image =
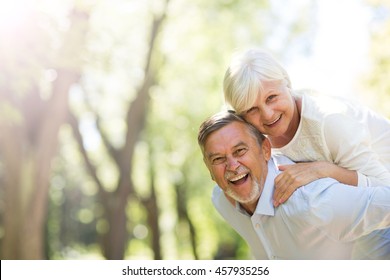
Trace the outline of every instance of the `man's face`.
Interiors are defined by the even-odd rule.
[[[245,124],[238,122],[232,122],[224,127],[211,133],[207,138],[204,149],[205,162],[211,174],[213,179],[225,193],[228,196],[241,203],[244,208],[248,207],[254,210],[262,191],[267,173],[267,162],[270,158],[271,149],[268,139],[264,140],[261,148],[254,136],[250,133],[248,128]]]

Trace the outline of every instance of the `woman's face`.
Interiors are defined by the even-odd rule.
[[[241,114],[245,120],[253,125],[264,134],[273,137],[278,137],[292,134],[293,136],[296,131],[296,124],[292,124],[295,119],[294,114],[296,113],[295,106],[295,101],[290,92],[290,89],[286,86],[284,82],[276,81],[265,81],[263,84],[263,92],[259,93],[257,98],[251,108],[250,108]]]

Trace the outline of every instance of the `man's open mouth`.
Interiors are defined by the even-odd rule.
[[[248,173],[244,174],[241,174],[234,177],[230,179],[229,178],[229,182],[235,185],[239,185],[244,183],[247,179],[249,175]]]

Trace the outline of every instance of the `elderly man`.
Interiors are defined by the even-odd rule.
[[[287,202],[275,208],[272,199],[274,187],[274,179],[279,173],[278,164],[294,164],[284,156],[271,156],[271,146],[269,141],[255,128],[233,113],[229,112],[222,112],[211,117],[201,125],[198,136],[198,141],[204,157],[204,161],[213,179],[218,185],[214,190],[212,199],[215,207],[224,218],[247,242],[256,258],[261,259],[390,259],[390,187],[358,188],[342,184],[330,178],[320,179],[298,189]]]

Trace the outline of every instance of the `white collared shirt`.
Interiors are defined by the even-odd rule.
[[[268,174],[265,185],[254,214],[250,216],[240,206],[236,207],[229,203],[221,189],[217,185],[214,189],[212,200],[217,210],[230,225],[246,240],[252,251],[254,257],[258,259],[390,259],[390,187],[364,188],[358,188],[345,185],[329,178],[321,179],[313,182],[296,190],[288,201],[276,208],[273,207],[272,198],[274,187],[274,179],[280,172],[277,168],[277,164],[293,163],[283,156],[273,157],[268,163]]]

